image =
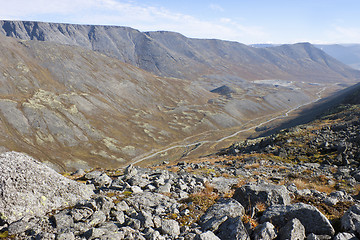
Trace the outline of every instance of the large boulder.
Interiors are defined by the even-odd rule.
[[[42,215],[54,209],[59,209],[74,205],[80,200],[90,198],[93,193],[92,187],[68,179],[59,174],[52,169],[32,158],[24,154],[15,152],[7,152],[0,155],[0,216],[3,221],[10,223],[29,217]]]
[[[249,234],[248,233],[242,221],[240,216],[239,216],[235,218],[231,218],[227,219],[224,223],[222,223],[216,232],[216,235],[222,240],[235,240],[233,239],[240,240],[250,240]]]
[[[229,218],[234,218],[240,216],[241,218],[244,214],[244,209],[242,205],[240,203],[233,199],[225,198],[223,198],[209,208],[207,210],[203,216],[201,217],[199,221],[199,225],[202,227],[203,231],[212,230],[217,230],[217,229],[220,225],[221,224]]]
[[[360,234],[360,205],[353,205],[347,210],[341,219],[341,223],[342,229],[348,232],[356,232]]]
[[[248,211],[250,207],[255,207],[259,203],[263,203],[267,206],[269,206],[277,204],[281,204],[286,205],[290,204],[291,199],[288,191],[285,186],[282,186],[264,183],[260,184],[256,184],[250,183],[236,189],[233,198],[240,202]]]
[[[314,207],[310,205],[302,203],[298,203],[290,205],[274,205],[269,207],[264,213],[259,222],[269,222],[273,223],[276,227],[280,228],[286,225],[290,221],[295,218],[297,218],[305,228],[306,235],[313,233],[317,235],[329,235],[333,236],[335,232],[334,229],[327,218],[319,211]]]

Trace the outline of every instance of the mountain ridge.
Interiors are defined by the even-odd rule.
[[[277,78],[286,80],[305,81],[313,80],[320,81],[348,81],[349,78],[356,81],[360,78],[360,74],[352,69],[325,54],[321,55],[317,48],[310,47],[306,44],[284,45],[274,49],[262,49],[250,47],[241,43],[214,39],[198,39],[188,38],[179,33],[163,31],[149,32],[141,32],[135,29],[127,27],[94,25],[65,24],[23,21],[0,21],[0,32],[5,35],[27,40],[51,41],[64,44],[76,45],[100,52],[161,76],[184,78],[195,80],[208,81],[207,75],[226,74],[231,74],[248,80],[269,79]],[[325,62],[340,66],[342,72],[346,72],[346,77],[339,73],[340,69],[333,70]],[[302,54],[289,57],[288,52],[295,52],[300,50]],[[314,61],[311,57],[312,53],[319,57]],[[309,62],[299,61],[298,57]],[[302,71],[298,70],[300,64]],[[302,50],[300,46],[307,49]]]

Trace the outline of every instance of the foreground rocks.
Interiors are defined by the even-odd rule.
[[[42,215],[54,209],[59,209],[75,205],[80,200],[90,198],[93,193],[91,185],[86,186],[70,180],[57,173],[43,164],[32,158],[23,154],[14,152],[8,152],[0,155],[0,215],[2,219],[8,222],[13,222],[24,219],[29,219],[30,217]]]
[[[88,172],[78,171],[71,175],[76,181],[67,179],[33,159],[22,154],[12,152],[1,155],[2,166],[1,171],[2,216],[0,224],[0,236],[11,236],[16,239],[174,239],[184,239],[188,240],[199,239],[246,239],[356,239],[360,233],[360,204],[349,194],[344,191],[322,192],[311,189],[298,189],[291,181],[280,184],[274,184],[273,178],[281,177],[283,173],[273,171],[269,180],[230,176],[231,171],[235,174],[239,170],[252,170],[241,166],[239,162],[212,162],[190,163],[182,162],[176,165],[164,166],[169,169],[177,168],[176,172],[160,169],[148,169],[135,167],[130,164],[125,170],[96,170]],[[318,170],[330,177],[325,165]],[[268,169],[275,169],[276,163],[267,162]],[[313,169],[311,164],[302,166],[302,171]],[[289,166],[294,174],[299,165]],[[339,210],[336,218],[328,212]],[[21,217],[16,209],[23,209]],[[226,177],[212,174],[225,173]],[[256,171],[266,167],[258,165]],[[45,205],[42,201],[42,196],[46,197]],[[201,169],[208,170],[202,173]]]

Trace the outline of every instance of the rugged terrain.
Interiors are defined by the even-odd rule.
[[[0,143],[2,151],[11,150],[25,152],[57,169],[68,169],[89,168],[99,166],[116,167],[147,158],[156,152],[163,151],[161,156],[173,161],[187,155],[203,155],[227,145],[231,142],[230,136],[247,128],[277,117],[310,103],[348,85],[359,77],[359,73],[334,59],[309,44],[288,45],[270,49],[257,49],[238,43],[215,40],[189,39],[179,34],[164,32],[143,33],[130,28],[57,24],[46,23],[1,21],[1,31],[10,38],[1,35],[0,116]],[[196,144],[205,141],[210,144]],[[164,151],[170,148],[174,151]]]
[[[191,81],[180,79],[159,77],[138,68],[97,52],[74,46],[56,44],[51,42],[26,41],[0,36],[1,40],[0,112],[1,120],[0,131],[2,148],[24,152],[50,164],[55,168],[76,169],[80,167],[111,166],[115,167],[127,163],[135,157],[186,138],[206,132],[211,133],[211,137],[221,137],[224,129],[241,126],[245,123],[259,117],[270,115],[314,101],[324,89],[336,89],[337,85],[318,85],[285,81],[258,81],[253,83],[244,81],[236,87],[224,87],[232,90],[226,93],[216,90],[212,92]],[[200,137],[192,137],[189,141],[195,141]]]
[[[19,216],[15,211],[23,206],[23,201],[15,201],[10,205],[14,212],[9,210],[4,203],[16,192],[19,198],[32,192],[31,188],[41,189],[42,184],[36,176],[28,177],[24,176],[39,168],[38,162],[19,153],[7,153],[0,155],[1,164],[8,166],[2,169],[0,191],[3,197],[0,202],[2,225],[1,236],[14,239],[200,239],[357,239],[360,235],[359,224],[360,218],[359,185],[360,187],[359,156],[360,144],[359,140],[360,106],[359,92],[356,88],[352,93],[343,98],[342,103],[316,120],[306,124],[283,130],[273,135],[256,139],[238,142],[216,154],[203,158],[171,163],[167,162],[147,168],[134,167],[130,165],[124,169],[94,169],[90,171],[80,171],[62,174],[73,181],[74,188],[60,195],[63,199],[79,189],[80,184],[84,189],[93,189],[93,196],[85,195],[76,204],[66,205],[44,214],[44,210],[51,206],[53,199],[58,199],[56,190],[39,192],[31,201],[39,198],[40,204],[26,207],[30,210]],[[42,169],[47,184],[56,184],[54,179],[68,180],[51,170]],[[11,180],[4,180],[9,172],[14,175]],[[20,162],[18,166],[13,166],[12,161]]]

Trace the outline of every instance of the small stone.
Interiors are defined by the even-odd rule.
[[[73,208],[71,211],[71,215],[73,218],[75,222],[84,221],[90,217],[93,213],[94,212],[91,208],[85,207],[82,207],[78,208]]]
[[[134,194],[138,193],[142,193],[143,191],[140,187],[136,186],[131,186],[131,189],[132,193],[136,193]]]
[[[127,179],[128,179],[134,176],[138,173],[137,169],[131,164],[129,165],[125,168],[124,174],[125,174]]]
[[[70,175],[76,177],[81,177],[85,175],[86,174],[84,170],[82,169],[78,169],[80,170],[77,170]]]
[[[130,207],[128,205],[125,201],[120,201],[122,202],[117,203],[114,208],[115,210],[120,211],[125,211],[129,210]]]
[[[114,208],[112,211],[111,209],[111,213],[110,215],[115,218],[115,220],[121,224],[123,224],[125,221],[125,215],[123,211],[116,211]]]
[[[101,176],[103,173],[99,171],[91,171],[93,172],[86,173],[84,176],[85,179],[88,180],[92,180],[96,178]]]
[[[196,235],[195,240],[220,240],[220,238],[216,236],[213,232],[209,231]]]
[[[280,239],[281,240],[301,240],[305,239],[306,235],[305,234],[305,228],[298,219],[295,218],[290,221],[283,227],[281,228],[279,233]]]
[[[258,225],[253,231],[253,239],[256,240],[272,240],[276,238],[277,236],[274,225],[269,222],[265,222],[265,223]]]
[[[161,229],[164,234],[168,234],[174,237],[178,236],[180,233],[180,227],[177,221],[169,219],[166,219],[161,221]]]
[[[88,222],[89,225],[93,227],[105,222],[106,220],[106,216],[104,212],[102,211],[96,211],[91,217],[89,221]]]
[[[68,232],[66,233],[62,233],[58,235],[56,239],[59,240],[75,240],[75,236],[74,235],[72,232]]]
[[[53,219],[56,227],[58,231],[58,232],[62,232],[69,228],[70,228],[74,225],[74,221],[73,218],[64,211],[53,216]]]
[[[109,176],[104,173],[101,174],[101,175],[97,177],[92,180],[94,185],[96,186],[103,187],[109,187],[111,185],[112,181],[112,180]]]
[[[171,191],[171,185],[169,182],[164,185],[159,187],[157,192],[162,193],[170,193]]]
[[[8,230],[9,235],[13,235],[22,233],[31,228],[34,226],[34,223],[30,222],[29,219],[21,219],[21,220],[14,222],[9,225]]]

